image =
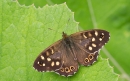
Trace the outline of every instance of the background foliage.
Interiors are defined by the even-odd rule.
[[[130,53],[129,49],[130,43],[129,44],[130,38],[130,0],[92,0],[81,0],[83,1],[75,0],[47,0],[46,2],[42,2],[42,0],[29,0],[31,1],[23,0],[19,0],[20,3],[23,4],[29,5],[33,3],[38,7],[39,6],[41,7],[47,4],[52,5],[56,4],[60,4],[66,2],[69,8],[75,13],[74,17],[76,21],[80,22],[79,24],[80,28],[85,29],[99,28],[108,30],[111,34],[111,38],[108,45],[106,46],[107,50],[103,50],[103,52],[101,53],[104,58],[109,58],[110,61],[112,66],[114,67],[115,72],[119,73],[121,78],[123,78],[126,80],[130,80],[130,63],[129,65],[130,59]]]
[[[119,74],[120,74],[120,81],[125,80],[127,81],[130,80],[130,69],[129,71],[130,65],[129,66],[130,58],[130,53],[129,49],[130,43],[129,44],[130,38],[130,22],[129,24],[130,18],[130,1],[128,0],[99,0],[84,0],[80,1],[72,0],[46,0],[48,1],[40,0],[18,0],[20,4],[30,5],[34,3],[35,7],[42,7],[46,5],[46,4],[50,5],[59,4],[66,2],[67,6],[74,12],[74,17],[77,22],[80,22],[79,25],[80,30],[86,30],[96,28],[104,29],[110,32],[111,36],[111,38],[109,42],[105,47],[100,53],[103,58],[109,58],[110,64],[114,67],[114,71]],[[39,53],[39,51],[41,51],[43,42],[42,41],[39,43],[35,43],[38,41],[34,39],[36,38],[31,37],[26,40],[23,39],[29,36],[29,35],[33,35],[32,32],[34,32],[36,27],[39,27],[43,24],[35,22],[34,24],[30,25],[30,22],[33,22],[33,18],[31,19],[32,14],[23,15],[19,12],[17,13],[16,11],[16,14],[20,14],[24,18],[28,17],[30,18],[29,20],[25,19],[21,19],[20,22],[26,22],[25,26],[34,27],[34,29],[30,30],[30,32],[28,29],[24,28],[22,24],[20,25],[22,26],[19,33],[13,24],[7,29],[4,26],[1,31],[3,30],[8,33],[13,37],[8,38],[9,40],[3,42],[3,44],[8,41],[8,44],[4,45],[5,46],[1,48],[7,48],[3,51],[7,51],[4,53],[7,54],[7,56],[0,59],[1,60],[6,59],[4,62],[7,64],[2,64],[5,66],[0,66],[0,68],[2,68],[7,65],[10,65],[10,60],[15,56],[22,52],[24,54],[25,54],[25,51],[29,52],[22,47],[22,45],[24,46],[24,45],[29,49],[35,49],[38,51],[31,51],[33,55],[35,52],[35,55]],[[13,58],[15,63],[13,68],[9,66],[10,67],[5,68],[0,71],[1,73],[5,72],[5,69],[8,73],[8,71],[15,72],[14,69],[19,67],[21,64],[21,68],[17,69],[19,71],[16,71],[15,76],[8,76],[10,81],[14,77],[18,77],[19,74],[22,74],[22,70],[24,69],[25,73],[31,65],[31,64],[26,68],[25,69],[26,64],[24,64],[19,60],[22,60],[28,59],[27,64],[29,64],[31,60],[29,57],[31,55],[20,55],[19,58]],[[32,46],[28,44],[23,44],[23,42],[29,43],[31,40],[29,39],[33,39],[32,43],[34,43],[33,46]],[[20,45],[15,41],[19,39],[20,39],[21,43],[20,44],[21,46],[13,46],[13,44]],[[34,72],[30,72],[25,75],[20,77],[23,78],[27,78],[27,74],[28,76]],[[17,39],[14,39],[10,41],[11,38],[16,38],[14,37],[15,32],[18,35]],[[53,26],[57,27],[58,26],[54,25],[48,24],[50,25],[46,25],[46,27],[50,27]],[[21,9],[21,13],[26,14],[22,11],[28,12],[22,8]],[[8,52],[9,53],[15,53],[15,55],[8,56]],[[63,23],[66,23],[68,18],[64,19]],[[16,53],[15,49],[18,47],[21,49],[16,51],[18,52]],[[29,11],[33,11],[33,9],[29,7]],[[25,31],[28,31],[32,34],[25,33]],[[8,7],[7,5],[3,5],[3,10],[4,8],[4,7]],[[18,9],[17,8],[13,8],[15,9],[10,12],[12,12]],[[69,29],[73,32],[77,30]],[[39,39],[37,40],[43,40],[42,38],[38,37]],[[39,32],[42,29],[40,29],[35,32]],[[16,20],[17,22],[17,16],[15,22],[17,26]],[[74,23],[74,21],[70,21],[70,23]],[[57,39],[57,38],[53,38],[53,41]],[[39,74],[35,76],[43,76]],[[78,26],[75,24],[71,25],[74,26]],[[56,16],[60,16],[58,14],[57,12]],[[63,26],[61,23],[61,26],[66,27],[66,25]],[[48,41],[49,43],[52,43],[52,41]],[[48,46],[46,43],[44,47]],[[33,58],[37,57],[35,56],[31,56]],[[50,12],[46,12],[47,14],[51,12],[51,9]],[[3,14],[4,16],[8,15],[7,14]],[[47,38],[46,36],[44,40],[48,39]],[[5,12],[9,14],[9,11]],[[4,24],[8,26],[8,23]],[[8,49],[14,49],[14,51]],[[47,18],[47,19],[49,20],[47,21],[52,20]],[[36,16],[37,17],[41,18],[42,17]],[[7,59],[6,60],[7,57],[11,59]],[[22,21],[22,20],[26,20],[27,21]],[[36,48],[31,48],[31,47],[35,47]],[[14,33],[10,33],[13,31]],[[6,34],[4,34],[5,36],[6,38]],[[45,74],[49,74],[51,73],[47,73]],[[55,35],[58,37],[57,34]],[[1,43],[0,42],[0,45],[1,47]],[[15,60],[19,59],[18,61]],[[43,78],[39,79],[42,80]],[[10,18],[10,21],[12,22]],[[36,25],[39,24],[39,26]],[[2,42],[3,38],[2,40],[0,39]],[[39,47],[36,46],[39,45]],[[1,56],[3,56],[2,53]],[[47,76],[50,77],[50,75]],[[36,12],[31,12],[34,13]],[[1,37],[2,39],[2,34]],[[80,69],[83,70],[85,69]],[[5,76],[7,75],[2,75]]]

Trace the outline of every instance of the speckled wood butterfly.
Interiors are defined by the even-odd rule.
[[[41,72],[48,71],[53,71],[63,76],[67,76],[66,77],[74,75],[77,71],[79,67],[79,64],[86,66],[91,65],[96,61],[97,61],[97,59],[100,48],[105,45],[108,41],[110,36],[108,31],[97,29],[92,29],[94,30],[83,31],[72,34],[69,36],[65,33],[63,31],[62,39],[56,42],[50,46],[40,53],[40,54],[36,59],[33,66],[35,69]]]

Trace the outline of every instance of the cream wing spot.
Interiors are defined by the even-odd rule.
[[[86,38],[88,37],[83,33],[83,37]]]
[[[89,50],[92,50],[92,48],[93,47],[89,46]]]
[[[45,63],[43,63],[43,66],[45,66]]]
[[[99,38],[100,41],[102,41],[102,38]]]
[[[49,56],[49,52],[47,50],[46,55],[47,56]]]
[[[88,31],[88,36],[91,37],[93,35],[89,32]]]
[[[104,35],[104,33],[101,34]]]
[[[96,47],[96,44],[92,43],[92,46],[95,47]]]
[[[95,41],[95,38],[93,36],[92,41]]]
[[[41,59],[44,60],[45,59],[44,56],[41,55]]]
[[[54,54],[54,51],[51,47],[51,53]]]
[[[51,64],[51,66],[54,66],[54,60]]]
[[[98,36],[98,32],[96,31],[95,30],[95,35]]]
[[[58,62],[57,60],[56,65],[59,66],[60,64],[59,60]]]
[[[47,61],[51,61],[51,58],[47,58]]]

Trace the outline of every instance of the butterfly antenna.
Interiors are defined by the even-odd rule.
[[[51,28],[47,28],[50,30],[52,30],[61,34],[62,34],[62,33]]]
[[[64,30],[62,33],[63,35],[63,32],[67,31],[68,27],[68,24],[70,20],[70,17],[66,23],[66,25],[63,30]],[[51,28],[47,28],[50,30],[52,30],[61,34],[61,33],[62,32],[58,32],[58,31]]]
[[[65,26],[64,31],[67,31],[68,27],[68,24],[70,20],[70,18],[69,18],[66,24],[66,28]]]

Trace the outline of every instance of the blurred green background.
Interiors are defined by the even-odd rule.
[[[107,44],[103,50],[101,50],[101,53],[100,53],[103,58],[109,58],[110,64],[110,65],[114,67],[114,71],[119,74],[120,74],[120,78],[119,81],[130,81],[130,46],[129,48],[130,44],[130,0],[81,0],[83,1],[79,0],[18,0],[20,4],[24,5],[30,5],[34,4],[38,9],[38,7],[42,7],[45,5],[51,5],[65,3],[66,1],[66,3],[70,9],[74,12],[74,17],[77,22],[79,22],[79,28],[85,30],[91,29],[95,28],[104,29],[110,32],[111,36],[109,43]],[[58,14],[57,15],[58,17]]]

